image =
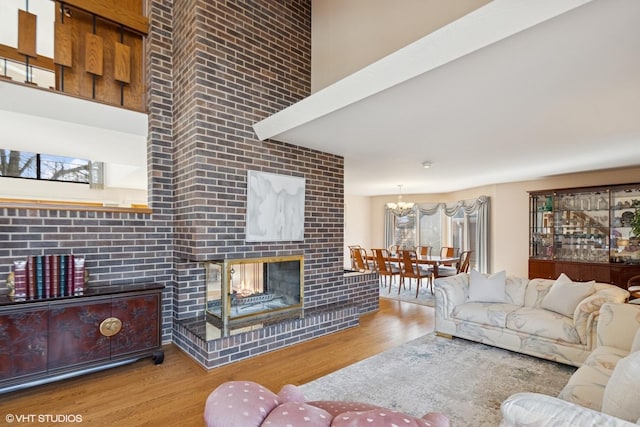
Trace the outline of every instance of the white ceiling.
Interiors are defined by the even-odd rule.
[[[441,193],[491,184],[527,180],[558,174],[640,165],[640,0],[495,0],[478,10],[253,126],[259,139],[272,139],[339,155],[345,157],[345,193],[355,195],[397,194],[398,185],[403,185],[403,193]],[[421,168],[422,161],[432,161],[431,169]]]

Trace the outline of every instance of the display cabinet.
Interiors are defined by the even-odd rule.
[[[631,223],[637,209],[640,209],[640,184],[575,188],[530,192],[530,221],[529,277],[556,278],[560,273],[564,273],[574,280],[596,280],[600,282],[613,283],[624,288],[628,279],[634,275],[640,274],[640,246],[632,231]]]

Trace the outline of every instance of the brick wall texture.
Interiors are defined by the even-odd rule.
[[[149,282],[164,283],[163,340],[173,340],[174,319],[188,317],[202,311],[204,304],[204,260],[304,254],[305,268],[305,308],[354,301],[360,292],[343,280],[343,159],[337,156],[279,142],[256,140],[252,124],[308,96],[310,92],[311,36],[311,0],[256,1],[252,0],[152,0],[146,5],[151,30],[145,42],[149,137],[148,151],[149,201],[153,213],[82,212],[59,210],[0,209],[0,277],[6,277],[13,260],[31,255],[69,253],[85,256],[92,283],[104,285]],[[246,243],[244,237],[248,169],[306,178],[305,233],[303,242]]]

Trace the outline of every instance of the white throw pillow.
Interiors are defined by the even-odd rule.
[[[640,405],[638,405],[638,397],[640,394],[640,352],[634,352],[618,361],[611,376],[608,381],[604,391],[602,406],[602,412],[632,422],[636,422],[640,417]]]
[[[574,312],[577,306],[581,301],[595,292],[595,281],[585,282],[573,282],[569,277],[562,273],[554,283],[548,293],[544,298],[541,304],[542,308],[573,318]]]
[[[489,275],[483,274],[474,269],[470,272],[469,283],[469,294],[466,302],[496,302],[505,303],[506,271],[502,271]]]

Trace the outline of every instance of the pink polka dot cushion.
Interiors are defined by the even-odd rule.
[[[285,384],[282,388],[278,394],[278,398],[281,403],[292,402],[300,403],[304,403],[305,399],[303,394],[301,390],[296,386],[291,384]]]
[[[398,412],[385,409],[371,409],[371,410],[360,412],[346,412],[335,417],[331,426],[335,427],[418,427],[433,426],[428,420],[416,418]]]
[[[327,412],[320,408],[310,405],[302,403],[289,402],[281,405],[274,409],[267,417],[262,425],[268,427],[330,427],[332,422],[333,417]]]
[[[269,390],[254,382],[246,381],[231,381],[221,385],[210,394],[206,401],[204,415],[207,427],[256,427],[261,425],[264,419],[279,403],[277,396]]]
[[[372,409],[383,409],[381,407],[365,403],[354,402],[346,401],[311,401],[313,402],[308,402],[309,404],[323,409],[330,413],[334,417],[338,415],[346,412],[350,412],[365,411]]]

